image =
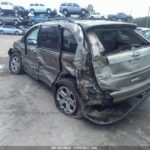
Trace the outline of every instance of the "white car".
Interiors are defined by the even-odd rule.
[[[24,31],[15,27],[8,25],[2,25],[4,26],[0,26],[0,34],[11,34],[20,35],[24,34]]]
[[[0,4],[0,12],[4,10],[14,10],[14,5],[12,3],[4,1],[1,1]]]
[[[90,18],[95,19],[103,19],[104,15],[103,17],[99,12],[91,12],[90,14]]]
[[[39,4],[37,3],[33,4],[34,3],[30,4],[29,8],[28,8],[31,13],[37,13],[35,12],[44,13],[51,13],[51,9],[46,7],[44,4]]]

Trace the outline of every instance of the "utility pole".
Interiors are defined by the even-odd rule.
[[[150,5],[148,9],[148,14],[147,18],[146,27],[150,26],[149,25],[150,15]]]

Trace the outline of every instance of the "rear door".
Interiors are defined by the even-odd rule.
[[[59,37],[59,31],[57,26],[51,25],[42,25],[40,31],[38,43],[38,60],[40,65],[39,68],[39,77],[40,79],[48,84],[50,85],[48,86],[52,86],[52,85],[56,79],[60,71],[60,54]]]

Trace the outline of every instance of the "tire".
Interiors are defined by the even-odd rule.
[[[35,21],[31,21],[31,25],[35,25],[36,24]]]
[[[81,10],[81,15],[86,15],[86,10],[82,9],[84,10]]]
[[[117,20],[116,17],[111,17],[113,18],[110,20],[115,21]]]
[[[78,93],[75,82],[73,82],[73,79],[66,78],[68,79],[61,79],[56,85],[56,89],[54,95],[56,107],[57,107],[59,111],[60,111],[66,115],[70,116],[74,118],[78,119],[82,118],[82,108],[83,110],[82,105],[83,107],[82,102],[82,101]]]
[[[14,20],[14,25],[18,25],[19,21],[18,23],[18,20]]]
[[[4,31],[1,30],[0,33],[2,36],[4,33]]]
[[[34,11],[36,10],[32,9],[31,8],[30,13],[34,14],[36,12]]]
[[[11,74],[19,75],[20,74],[23,72],[23,69],[21,55],[18,53],[12,53],[14,54],[10,55],[9,64],[9,69]]]
[[[0,19],[0,25],[4,24],[3,23],[2,19],[1,21]]]
[[[63,14],[66,16],[68,16],[68,10],[64,9],[66,10],[63,10]]]
[[[50,14],[51,12],[50,8],[49,10],[48,8],[46,11],[47,14]]]
[[[17,31],[16,30],[15,35],[19,35],[19,32]]]
[[[92,17],[91,15],[91,19],[94,19],[93,15]]]

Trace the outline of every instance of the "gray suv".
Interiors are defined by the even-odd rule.
[[[9,51],[10,58],[9,63],[10,72],[13,74],[20,74],[24,71],[35,79],[37,80],[41,80],[52,88],[54,93],[55,102],[58,109],[65,114],[76,118],[85,117],[96,123],[103,124],[113,123],[123,118],[132,110],[140,104],[149,96],[150,84],[150,42],[135,31],[136,27],[134,24],[103,21],[92,21],[88,20],[78,21],[65,20],[53,21],[45,22],[34,26],[18,41],[14,43],[13,47]]]
[[[85,15],[89,13],[87,9],[79,6],[78,4],[74,3],[62,3],[60,6],[60,10],[59,11],[65,15],[65,16],[74,14]]]
[[[10,15],[0,14],[0,25],[5,24],[10,24],[17,25],[22,23],[23,22],[23,18],[14,16],[15,15]]]

